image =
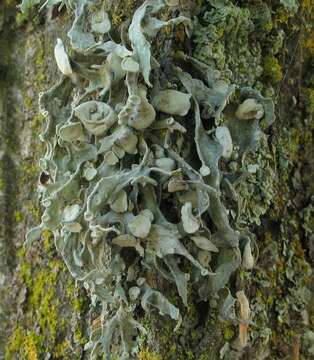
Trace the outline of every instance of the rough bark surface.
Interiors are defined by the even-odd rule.
[[[314,282],[312,271],[314,262],[313,185],[314,37],[314,0],[301,0],[298,8],[289,7],[294,1],[200,1],[181,0],[182,14],[195,17],[196,23],[193,38],[188,40],[180,30],[173,34],[162,33],[158,39],[161,51],[184,50],[222,71],[232,70],[231,80],[237,84],[257,87],[263,94],[274,97],[277,120],[267,132],[267,142],[260,154],[251,160],[263,168],[262,177],[245,180],[237,190],[245,201],[242,205],[245,219],[250,220],[252,231],[256,234],[255,267],[251,271],[238,270],[229,284],[233,294],[240,289],[245,289],[252,311],[252,320],[249,326],[249,345],[240,352],[236,345],[240,323],[221,318],[216,301],[196,303],[192,289],[189,295],[189,307],[185,310],[172,287],[165,283],[158,285],[183,314],[183,323],[178,332],[173,333],[174,324],[170,319],[136,314],[150,331],[140,339],[139,360],[182,359],[216,360],[221,359],[314,359]],[[36,192],[38,173],[38,159],[44,150],[38,138],[43,119],[38,110],[38,97],[40,92],[50,87],[59,76],[53,57],[53,48],[58,36],[65,41],[71,21],[64,11],[55,9],[37,14],[36,9],[29,14],[21,15],[14,0],[3,0],[0,5],[0,280],[0,359],[85,359],[84,345],[87,341],[88,330],[96,316],[90,308],[84,289],[76,285],[55,250],[51,234],[45,231],[41,240],[26,251],[22,246],[26,230],[40,221],[40,210]],[[124,0],[114,1],[104,1],[117,28],[129,19],[135,8],[141,1]],[[156,281],[154,274],[147,274],[151,285]]]

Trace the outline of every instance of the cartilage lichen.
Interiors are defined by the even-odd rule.
[[[255,266],[250,246],[252,234],[231,216],[225,198],[235,193],[234,186],[246,172],[245,157],[249,152],[256,151],[263,134],[260,125],[264,128],[272,124],[274,117],[272,101],[251,88],[242,88],[225,80],[218,70],[187,55],[182,56],[179,63],[168,54],[160,66],[152,54],[154,39],[161,28],[182,23],[188,35],[191,31],[191,20],[183,16],[163,21],[154,16],[169,3],[162,0],[146,0],[135,12],[127,34],[121,34],[121,44],[112,40],[109,16],[94,1],[82,0],[76,1],[46,1],[47,6],[61,2],[74,11],[75,19],[68,34],[73,51],[80,53],[80,61],[75,61],[69,57],[62,41],[58,38],[55,50],[56,62],[62,74],[61,81],[40,97],[40,108],[46,119],[46,127],[39,138],[46,143],[46,153],[40,161],[42,172],[39,190],[44,211],[41,224],[28,233],[26,243],[39,239],[41,232],[47,229],[53,232],[56,247],[74,278],[82,282],[91,295],[92,304],[102,306],[100,319],[91,331],[90,340],[84,348],[91,351],[91,359],[103,354],[109,360],[114,334],[120,334],[120,359],[128,359],[138,351],[137,334],[146,331],[140,320],[134,318],[134,309],[139,306],[149,313],[154,308],[177,322],[177,328],[181,322],[181,312],[158,289],[152,288],[145,276],[147,268],[175,285],[184,305],[188,306],[188,285],[197,288],[200,300],[207,300],[228,284],[231,274],[242,265],[246,268]],[[196,268],[190,274],[183,271],[184,258]],[[170,221],[167,212],[169,202],[173,204],[172,210],[176,215],[177,221]],[[198,159],[191,157],[185,146],[187,141]],[[39,2],[23,0],[22,9]],[[229,294],[228,303],[233,307],[236,300]],[[237,163],[238,172],[232,172],[231,162]],[[247,299],[242,291],[242,298]]]

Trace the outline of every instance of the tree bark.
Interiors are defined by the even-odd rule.
[[[181,0],[181,13],[195,18],[193,35],[189,40],[179,29],[173,34],[162,33],[157,40],[160,51],[183,51],[223,72],[235,84],[259,89],[264,95],[271,96],[275,103],[276,121],[267,131],[266,145],[249,160],[263,171],[251,181],[244,180],[237,189],[241,200],[243,218],[250,222],[248,227],[257,236],[254,248],[255,265],[252,270],[238,269],[228,283],[233,295],[243,289],[249,301],[252,315],[248,328],[249,344],[240,351],[237,345],[241,322],[222,317],[215,297],[208,302],[197,302],[196,289],[190,289],[187,309],[183,306],[174,287],[150,273],[151,283],[159,282],[159,288],[179,307],[183,317],[182,327],[173,333],[174,321],[156,314],[145,315],[138,311],[137,318],[148,328],[148,333],[140,337],[138,360],[176,359],[205,360],[232,359],[307,360],[314,359],[314,281],[312,273],[314,259],[313,180],[314,44],[314,1],[300,0],[299,7],[291,8],[285,4],[293,1],[200,1]],[[38,13],[36,8],[26,15],[21,14],[14,0],[4,0],[0,5],[0,226],[0,359],[88,359],[83,345],[88,341],[89,328],[95,317],[86,292],[81,285],[75,283],[55,249],[51,233],[44,231],[41,241],[26,251],[23,247],[26,230],[40,222],[41,211],[36,190],[39,173],[38,160],[45,150],[38,138],[44,120],[38,109],[38,97],[41,92],[51,87],[59,76],[52,52],[58,37],[67,42],[66,35],[73,19],[63,10],[55,8]],[[117,29],[130,18],[140,1],[125,0],[117,1],[106,0],[105,4]]]

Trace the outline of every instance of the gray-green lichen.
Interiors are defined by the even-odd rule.
[[[90,340],[85,347],[94,359],[103,354],[109,360],[118,334],[120,341],[120,359],[128,359],[138,352],[137,336],[147,330],[134,315],[136,308],[140,307],[148,313],[154,309],[176,321],[178,329],[182,319],[179,309],[145,278],[147,269],[164,279],[175,284],[183,304],[189,306],[188,287],[197,289],[199,300],[207,301],[228,285],[231,274],[240,267],[251,269],[254,265],[252,246],[255,237],[249,231],[250,220],[258,223],[262,212],[245,216],[250,210],[238,202],[236,189],[244,178],[250,178],[250,184],[263,174],[263,169],[246,161],[259,156],[260,143],[265,145],[263,130],[274,122],[273,103],[256,90],[242,86],[240,64],[232,64],[230,59],[206,64],[188,55],[182,55],[177,63],[169,57],[167,66],[161,66],[153,56],[154,39],[160,29],[178,24],[183,25],[187,35],[191,33],[191,21],[183,16],[164,21],[154,16],[167,5],[163,0],[146,0],[135,12],[127,34],[122,31],[120,44],[110,37],[111,26],[109,17],[95,1],[81,0],[76,3],[62,2],[74,11],[75,19],[68,34],[73,50],[80,55],[80,60],[71,60],[61,40],[57,40],[55,51],[56,62],[63,75],[59,83],[40,97],[41,112],[46,116],[46,126],[40,137],[46,146],[46,153],[40,161],[41,171],[39,190],[44,211],[41,224],[28,233],[26,243],[31,244],[45,229],[53,232],[56,246],[73,277],[82,282],[90,294],[93,306],[101,308],[101,314],[90,334]],[[242,290],[239,294],[241,315],[237,320],[233,310],[236,300],[229,291],[222,305],[223,311],[240,324],[239,350],[246,346],[249,317],[249,302]],[[224,19],[233,23],[234,9],[225,7],[214,14],[219,18],[207,15],[210,23]],[[240,27],[250,27],[247,13],[240,14]],[[233,70],[232,84],[226,74],[226,62]],[[175,219],[169,220],[169,210],[165,204],[171,202]],[[23,9],[38,2],[23,1]],[[60,1],[47,1],[45,5],[54,5]],[[187,261],[191,264],[190,272],[185,271]],[[194,137],[187,149],[184,142]],[[242,186],[239,192],[251,191]]]
[[[211,7],[206,11],[202,17],[195,25],[195,30],[193,36],[196,47],[194,53],[197,58],[223,72],[224,76],[231,77],[233,82],[237,84],[246,84],[252,86],[257,78],[263,71],[261,63],[261,50],[259,42],[255,41],[252,35],[255,30],[254,23],[248,7],[238,7],[230,1],[210,1]],[[259,9],[259,18],[265,19],[261,14]],[[250,47],[246,46],[250,38]]]

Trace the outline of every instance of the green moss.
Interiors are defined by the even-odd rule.
[[[212,359],[212,357],[210,353],[206,353],[208,354],[202,354],[199,358],[199,360],[208,360]]]
[[[33,102],[33,98],[29,96],[25,96],[24,99],[24,104],[25,110],[31,110],[32,108]]]
[[[81,345],[85,345],[88,341],[88,339],[83,335],[81,330],[80,329],[76,329],[74,335],[75,341]]]
[[[309,89],[305,89],[306,104],[306,108],[309,113],[314,113],[314,88],[307,88]]]
[[[3,178],[0,178],[0,191],[3,191],[5,187],[5,182]]]
[[[301,41],[302,47],[305,51],[306,55],[313,58],[314,54],[314,4],[313,0],[302,0],[301,3],[301,11],[302,17],[304,20],[302,21],[301,36]]]
[[[231,340],[234,337],[235,333],[232,327],[232,325],[230,321],[224,321],[221,326],[224,339],[227,341]]]
[[[17,12],[16,15],[15,19],[16,27],[18,28],[24,25],[28,22],[30,18],[29,13],[27,13]]]
[[[289,20],[294,14],[286,9],[282,6],[281,6],[276,9],[276,10],[274,18],[275,18],[275,23],[280,26],[280,25],[284,25],[288,24]]]
[[[38,348],[39,344],[40,337],[39,337],[33,332],[29,333],[24,339],[24,344],[23,344],[25,348],[25,352],[27,355],[29,360],[39,360]]]
[[[19,326],[14,330],[14,331],[9,339],[9,341],[5,351],[5,360],[10,360],[15,359],[17,354],[19,355],[19,358],[27,360],[39,360],[38,348],[41,340],[40,336],[37,335],[33,332],[26,333],[25,329]]]
[[[271,306],[274,304],[274,299],[275,301],[274,296],[270,295],[270,297],[269,295],[267,299],[267,303],[270,307]]]
[[[35,60],[36,68],[36,75],[35,82],[39,89],[41,89],[43,85],[47,78],[46,73],[46,69],[45,54],[44,47],[39,45],[36,48]],[[44,41],[43,37],[36,40],[39,41]]]
[[[16,5],[17,3],[17,1],[15,0],[4,0],[5,5],[9,5],[8,6],[12,5]]]
[[[128,17],[129,19],[131,15],[134,11],[137,3],[137,0],[124,0],[123,2],[123,6],[121,6],[121,1],[116,1],[112,2],[108,1],[108,5],[107,9],[111,14],[112,21],[113,25],[118,26],[120,26]]]
[[[47,253],[51,252],[54,248],[53,235],[51,231],[49,230],[44,230],[41,235],[41,240],[42,238],[44,248],[46,253]]]
[[[23,219],[23,215],[21,211],[16,210],[14,214],[15,221],[16,223],[20,223]]]
[[[44,333],[48,333],[51,339],[52,340],[56,338],[58,322],[58,312],[57,308],[59,303],[57,295],[57,280],[58,272],[62,266],[61,262],[58,260],[54,260],[49,263],[49,268],[41,270],[34,276],[33,281],[29,303],[32,309],[37,309],[36,314],[39,326]]]
[[[273,56],[266,56],[264,60],[264,74],[271,82],[271,83],[275,84],[281,81],[283,77],[282,70],[282,68],[277,58]]]
[[[22,28],[26,28],[26,31],[30,32],[30,31],[34,29],[35,26],[39,24],[39,14],[37,11],[33,11],[30,9],[24,12],[17,10],[16,9],[21,3],[21,0],[5,0],[6,5],[10,8],[15,8],[15,22],[12,25],[13,30],[16,30]]]
[[[45,54],[44,49],[41,45],[41,47],[37,47],[36,52],[35,59],[35,63],[37,67],[41,66],[45,64]]]
[[[6,348],[5,355],[5,360],[10,360],[14,358],[13,355],[17,353],[22,347],[24,339],[24,335],[23,331],[21,327],[17,327],[14,331],[9,339],[8,344]]]
[[[267,33],[269,33],[273,28],[273,23],[271,22],[265,22],[267,23],[263,24],[262,29],[263,30]]]
[[[66,294],[74,310],[78,313],[79,313],[83,310],[85,303],[86,302],[84,298],[80,296],[79,292],[79,288],[74,285],[74,280],[71,278],[69,278],[67,282]]]
[[[161,356],[151,352],[147,349],[144,349],[140,351],[138,355],[138,360],[162,360],[162,358]]]
[[[55,348],[53,353],[55,358],[60,359],[64,359],[66,355],[68,348],[69,350],[70,344],[69,342],[66,338],[64,341],[59,344],[57,344]]]
[[[22,261],[26,254],[25,246],[24,248],[23,246],[21,247],[18,249],[17,248],[16,254],[17,258],[21,260]]]
[[[32,333],[28,333],[23,329],[17,326],[11,337],[6,350],[7,359],[14,359],[13,354],[24,354],[23,359],[35,360],[40,358],[40,356],[54,349],[59,349],[56,354],[61,354],[61,348],[64,348],[64,338],[59,345],[57,341],[57,336],[64,327],[60,318],[59,300],[57,292],[59,275],[64,267],[60,260],[53,259],[48,262],[47,266],[38,271],[33,269],[30,264],[25,258],[25,249],[19,249],[17,253],[20,260],[19,273],[19,279],[28,289],[27,307],[25,315],[26,319],[30,318],[32,322],[31,328],[38,327],[38,335]],[[62,358],[62,355],[56,356],[56,358]]]
[[[33,131],[37,134],[41,131],[43,122],[44,122],[44,116],[40,113],[38,113],[32,118],[31,127]]]
[[[192,340],[196,340],[199,336],[198,332],[195,330],[194,330],[191,332],[191,336]]]
[[[22,262],[20,265],[20,269],[19,276],[21,280],[27,287],[31,287],[32,285],[32,277],[31,268],[30,264],[26,262]]]

